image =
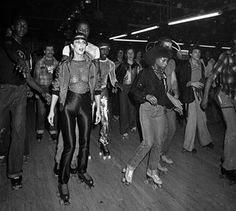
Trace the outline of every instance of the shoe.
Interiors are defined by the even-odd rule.
[[[55,164],[53,170],[55,176],[59,176],[59,163],[54,162],[56,163]]]
[[[37,132],[36,138],[38,142],[42,142],[41,141],[43,137],[43,134],[38,134]]]
[[[137,128],[136,127],[133,127],[133,129],[132,127],[130,131],[133,133],[136,132]]]
[[[104,145],[106,144],[100,143],[100,149],[99,156],[103,156],[104,161],[105,160],[108,159],[112,159],[111,158],[110,152],[107,146],[109,144]]]
[[[195,148],[191,151],[189,151],[183,148],[182,150],[182,154],[183,153],[187,152],[195,154],[197,153],[197,150]]]
[[[226,177],[230,182],[235,183],[236,181],[236,170],[226,170],[221,164],[221,175]]]
[[[214,148],[214,144],[212,142],[210,143],[203,147],[209,148],[207,149],[213,149]]]
[[[123,141],[127,141],[128,139],[128,133],[125,133],[121,135],[121,137]]]
[[[162,172],[167,173],[168,172],[168,168],[164,166],[160,166],[162,165],[159,163],[158,164],[158,168],[157,166],[158,170],[160,170]]]
[[[20,190],[18,189],[22,188],[22,176],[18,176],[20,177],[11,178],[11,183],[13,191],[14,190]]]
[[[162,161],[168,164],[173,164],[173,160],[169,158],[168,159],[166,155],[162,155],[161,157]]]

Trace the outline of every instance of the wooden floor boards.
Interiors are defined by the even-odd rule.
[[[236,185],[230,187],[226,180],[219,178],[219,163],[222,151],[223,137],[224,130],[222,124],[210,124],[209,127],[215,143],[215,147],[212,151],[203,148],[196,143],[198,153],[194,155],[182,153],[181,151],[183,139],[183,128],[179,125],[170,151],[170,155],[174,161],[174,165],[170,166],[168,174],[162,175],[163,185],[162,189],[153,190],[151,185],[144,184],[147,158],[142,162],[135,172],[132,185],[128,186],[122,184],[121,180],[122,176],[121,171],[128,160],[133,154],[140,141],[137,133],[131,134],[129,141],[123,142],[119,135],[118,122],[111,121],[111,142],[109,145],[112,157],[112,159],[104,161],[98,156],[99,148],[97,141],[98,137],[98,126],[93,130],[91,136],[91,150],[92,160],[89,161],[89,166],[88,171],[94,179],[96,185],[92,190],[86,189],[84,185],[79,183],[76,177],[71,178],[69,184],[72,202],[70,206],[66,207],[59,204],[59,200],[57,196],[57,179],[53,174],[55,144],[49,138],[47,133],[39,144],[36,140],[33,132],[30,133],[31,141],[31,154],[29,162],[24,165],[23,184],[23,189],[16,191],[11,191],[10,182],[6,177],[5,166],[0,166],[0,211],[29,211],[31,210],[40,211],[74,210],[83,211],[183,211],[187,210],[208,211],[236,211]],[[32,116],[32,132],[34,127]]]

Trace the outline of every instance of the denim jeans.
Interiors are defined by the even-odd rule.
[[[166,120],[166,115],[165,113],[166,111],[164,107],[159,105],[153,107],[150,103],[146,102],[140,106],[140,111],[139,109],[140,116],[140,120],[143,138],[143,140],[136,150],[136,151],[133,157],[129,160],[128,165],[134,168],[136,168],[143,159],[149,152],[148,168],[152,170],[156,170],[160,159],[161,146],[163,143],[165,134]]]
[[[123,91],[119,93],[120,107],[120,134],[128,133],[128,130],[134,128],[132,127],[136,127],[136,109],[134,104],[131,100],[128,94],[130,89],[131,85],[123,85]]]
[[[54,126],[52,126],[48,123],[47,118],[46,118],[49,111],[49,107],[44,100],[43,100],[39,97],[38,97],[36,102],[37,107],[37,111],[36,128],[37,134],[42,134],[44,133],[45,125],[47,129],[48,128],[50,135],[57,134],[57,111],[55,106],[54,117]]]
[[[233,100],[227,96],[224,92],[220,91],[218,95],[218,101],[222,111],[226,125],[226,129],[224,141],[224,158],[223,167],[227,170],[236,170],[236,127],[235,129],[236,123],[236,100]]]
[[[167,119],[166,123],[165,138],[164,142],[162,146],[162,154],[167,154],[169,150],[171,144],[176,131],[176,112],[172,109],[167,109],[166,115]]]
[[[27,102],[26,87],[25,85],[18,86],[12,85],[7,85],[3,84],[5,85],[0,85],[0,131],[5,125],[7,119],[11,114],[11,141],[8,154],[8,174],[7,172],[9,178],[13,178],[22,174],[23,168],[23,161],[24,143],[25,139],[26,121],[26,106]]]

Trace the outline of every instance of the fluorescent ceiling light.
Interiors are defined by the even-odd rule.
[[[193,21],[198,20],[209,18],[221,15],[222,13],[222,11],[218,11],[216,12],[208,13],[206,14],[198,15],[190,17],[184,18],[178,20],[172,21],[169,22],[168,25],[173,25],[182,23],[189,22]]]
[[[113,41],[117,41],[130,42],[139,42],[144,43],[148,42],[148,40],[144,40],[132,39],[113,39]]]
[[[154,30],[160,27],[156,25],[156,26],[149,27],[144,29],[132,32],[131,35],[137,34],[149,31]]]
[[[222,49],[228,50],[232,49],[229,47],[222,47]]]
[[[200,47],[207,48],[216,48],[216,46],[208,45],[199,45]]]
[[[109,40],[112,40],[118,38],[126,37],[128,35],[126,34],[121,34],[123,35],[119,35],[112,37],[110,37]]]

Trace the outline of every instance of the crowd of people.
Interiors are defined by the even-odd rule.
[[[171,164],[175,163],[169,154],[176,129],[176,120],[177,116],[186,120],[186,124],[182,150],[183,153],[197,153],[194,143],[197,132],[200,144],[210,149],[214,148],[212,137],[207,128],[207,120],[205,112],[208,105],[209,91],[213,90],[216,96],[226,124],[226,129],[222,159],[221,172],[231,180],[236,180],[236,136],[234,128],[236,121],[235,107],[236,103],[236,32],[233,37],[234,45],[231,50],[222,53],[217,62],[209,55],[202,59],[201,54],[202,49],[196,44],[189,49],[189,59],[177,66],[172,47],[172,40],[168,37],[161,37],[156,45],[146,51],[143,56],[142,51],[137,51],[136,57],[134,47],[127,46],[126,51],[117,50],[117,59],[113,62],[109,57],[110,46],[108,42],[101,42],[96,46],[88,41],[90,30],[89,24],[84,21],[79,22],[76,27],[75,33],[70,43],[63,48],[61,60],[57,60],[54,56],[54,45],[49,42],[44,45],[44,56],[33,65],[32,58],[28,49],[24,46],[23,39],[28,30],[27,20],[19,17],[14,23],[11,34],[1,43],[0,54],[0,128],[1,160],[7,157],[7,176],[11,180],[12,188],[16,190],[22,187],[22,180],[24,155],[24,145],[26,137],[26,126],[27,86],[34,90],[37,111],[36,120],[36,140],[41,141],[46,127],[56,144],[54,173],[58,176],[58,188],[60,197],[64,204],[70,204],[68,184],[71,174],[76,174],[80,180],[90,187],[94,186],[93,177],[87,172],[88,162],[90,155],[90,136],[93,124],[100,124],[99,140],[100,154],[103,159],[111,159],[111,154],[109,148],[109,124],[112,119],[119,122],[119,128],[121,141],[129,141],[129,133],[133,133],[140,129],[139,133],[141,142],[123,170],[124,175],[123,182],[132,183],[133,173],[143,159],[148,155],[147,177],[160,187],[162,183],[159,172],[167,172],[168,168],[161,165],[161,159],[164,163]]]

